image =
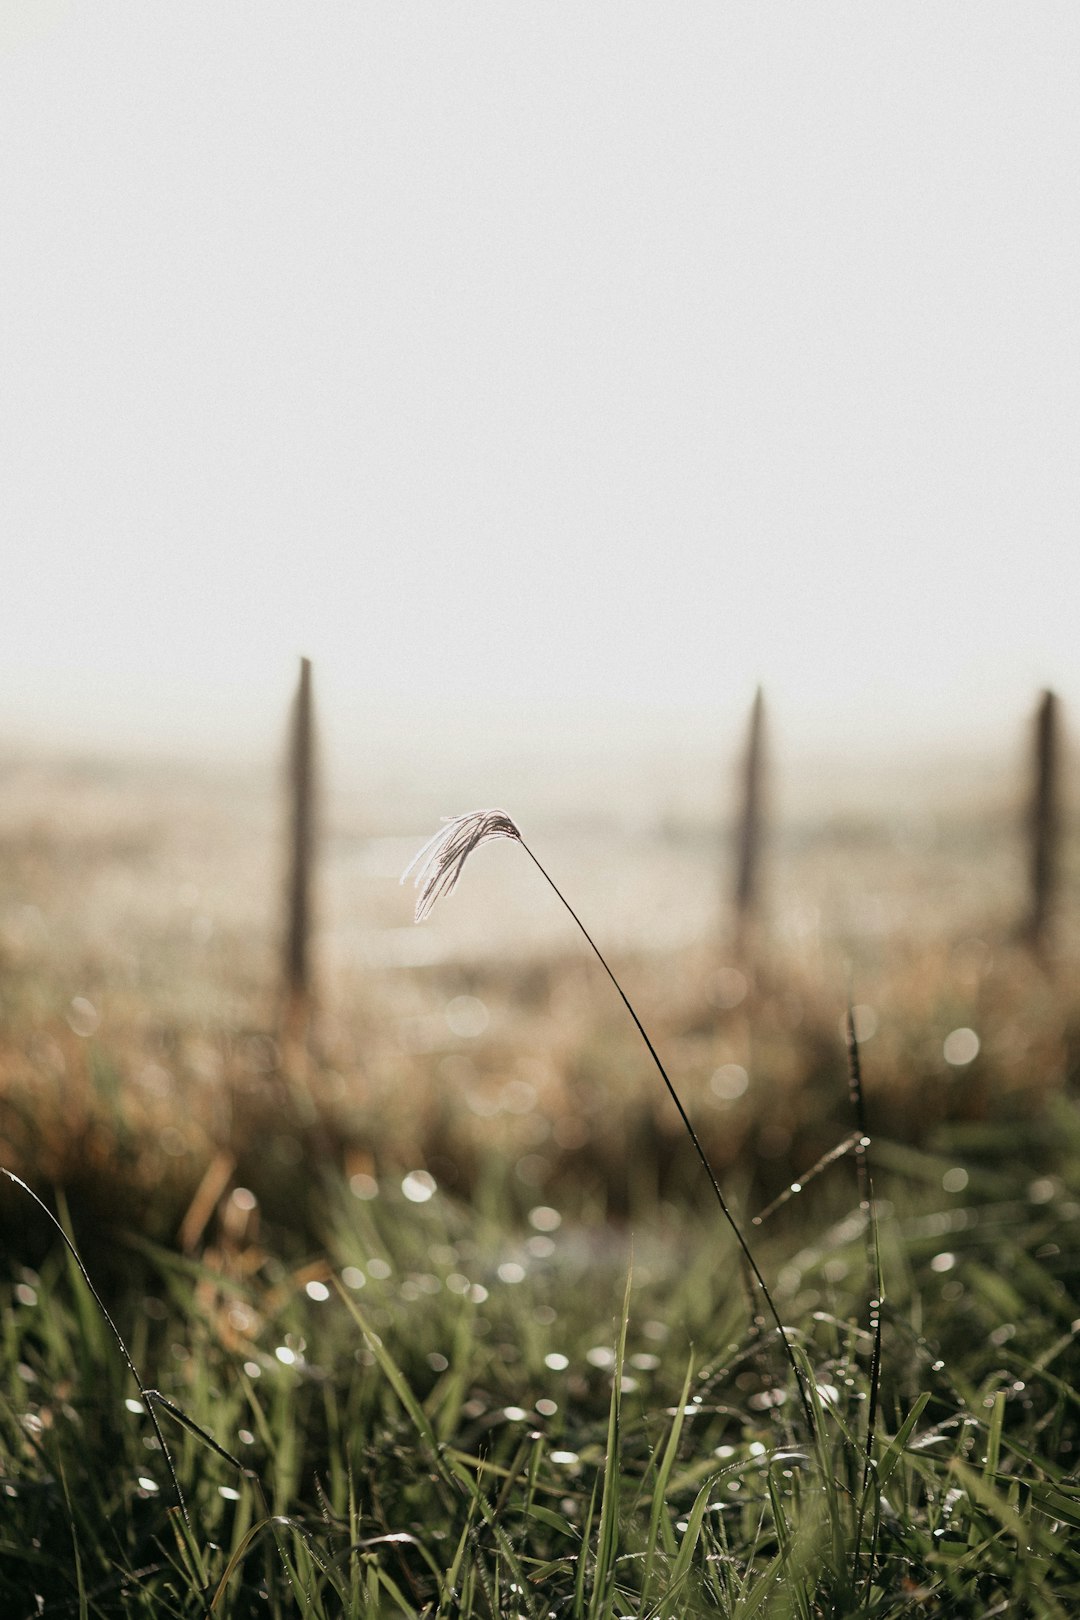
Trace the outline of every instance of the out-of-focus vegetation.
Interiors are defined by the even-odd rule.
[[[0,1595],[17,1615],[532,1615],[1067,1616],[1080,1596],[1077,1396],[1080,1004],[1072,839],[1052,946],[1037,960],[1017,934],[1026,901],[1018,815],[1008,796],[791,816],[773,831],[761,939],[737,954],[729,940],[730,865],[719,830],[695,816],[540,821],[528,834],[599,939],[656,1042],[744,1222],[816,1396],[810,1431],[774,1337],[754,1324],[730,1240],[641,1044],[607,982],[511,844],[476,855],[459,893],[421,930],[396,877],[432,824],[404,806],[400,826],[338,800],[326,808],[316,956],[319,998],[308,1039],[280,1032],[281,819],[271,780],[30,767],[7,773],[0,851],[0,1154],[67,1222],[142,1371],[187,1417],[158,1411],[189,1511],[186,1527],[135,1384],[57,1233],[19,1187],[4,1183],[0,1372]],[[876,1381],[866,1220],[849,1159],[803,1174],[852,1132],[842,1029],[849,979],[862,1050],[884,1284],[877,1433],[867,1432]],[[759,1228],[747,1222],[796,1178],[807,1184]]]
[[[8,772],[0,840],[0,1140],[8,1167],[92,1205],[98,1187],[109,1215],[172,1236],[209,1164],[231,1157],[237,1178],[295,1221],[324,1169],[359,1175],[425,1169],[450,1190],[469,1193],[492,1160],[502,1163],[522,1202],[569,1187],[592,1211],[622,1213],[698,1184],[677,1120],[621,1007],[566,918],[513,847],[487,849],[470,864],[466,888],[419,929],[397,877],[431,822],[410,826],[344,799],[326,806],[314,952],[319,996],[309,1044],[280,1039],[279,956],[282,930],[283,820],[274,779],[29,766]],[[914,1145],[930,1145],[939,1126],[964,1124],[974,1146],[983,1127],[1018,1120],[1037,1160],[1044,1101],[1070,1085],[1080,1051],[1075,844],[1070,837],[1052,952],[1036,961],[1017,936],[1026,901],[1020,817],[1009,795],[977,801],[883,803],[852,818],[823,810],[780,822],[767,848],[767,916],[756,952],[736,955],[727,936],[731,857],[719,828],[694,821],[544,823],[529,836],[613,961],[667,1062],[718,1166],[732,1171],[749,1207],[761,1204],[841,1138],[849,1127],[841,1023],[849,987],[857,1009],[874,1131]]]

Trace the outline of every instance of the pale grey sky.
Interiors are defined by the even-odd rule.
[[[261,747],[276,737],[297,653],[316,659],[324,707],[374,727],[427,703],[514,731],[522,714],[634,723],[638,713],[741,715],[761,679],[792,734],[821,742],[996,734],[1025,712],[1043,682],[1080,704],[1080,6],[1065,4],[518,3],[128,3],[3,0],[0,30],[0,736]]]

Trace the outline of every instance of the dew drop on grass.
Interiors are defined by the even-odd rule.
[[[546,1417],[550,1417],[556,1414],[558,1410],[558,1404],[549,1398],[543,1398],[536,1401],[535,1406],[536,1411],[542,1416]]]
[[[524,1280],[526,1275],[525,1268],[516,1262],[505,1262],[498,1267],[498,1276],[504,1283],[512,1285],[519,1284]]]
[[[240,1494],[235,1488],[224,1485],[218,1486],[218,1493],[225,1501],[240,1501]]]
[[[82,996],[76,996],[70,1002],[66,1017],[69,1026],[76,1035],[82,1038],[88,1037],[96,1031],[100,1022],[100,1016],[97,1009],[90,1000]]]
[[[125,1407],[128,1411],[139,1415],[144,1409],[140,1400],[130,1397],[125,1399],[124,1403]]]
[[[969,1175],[967,1171],[959,1166],[948,1170],[942,1175],[942,1186],[944,1191],[953,1193],[962,1191],[967,1187],[969,1180]]]
[[[579,1462],[579,1458],[578,1454],[568,1450],[556,1450],[551,1452],[550,1459],[555,1465],[571,1467],[574,1466]]]
[[[261,1376],[261,1368],[258,1363],[249,1360],[244,1362],[244,1370],[248,1377],[255,1379]]]
[[[525,1410],[517,1406],[510,1405],[504,1408],[502,1413],[505,1419],[512,1422],[517,1422],[525,1420],[528,1415]]]
[[[319,1302],[326,1302],[330,1296],[329,1288],[322,1282],[317,1280],[310,1280],[305,1287],[305,1292],[312,1301]]]
[[[275,1348],[275,1356],[283,1365],[290,1366],[294,1365],[297,1359],[294,1351],[286,1345],[280,1345]]]
[[[710,1090],[715,1097],[723,1101],[732,1101],[744,1095],[749,1085],[749,1077],[745,1068],[738,1064],[728,1063],[716,1069],[710,1079]]]
[[[949,1252],[941,1252],[933,1257],[930,1262],[930,1269],[936,1273],[944,1273],[950,1271],[956,1264],[956,1255]]]
[[[870,1041],[877,1032],[879,1025],[878,1016],[875,1008],[867,1004],[857,1004],[850,1009],[857,1042],[861,1044]],[[848,1029],[848,1019],[845,1012],[840,1018],[840,1035],[842,1040],[846,1040]]]
[[[404,1196],[411,1202],[419,1204],[429,1201],[437,1189],[436,1181],[427,1171],[417,1170],[407,1174],[402,1181],[401,1186]]]
[[[592,1366],[601,1370],[607,1370],[613,1367],[616,1359],[614,1350],[607,1346],[593,1346],[586,1353],[586,1360]]]
[[[955,1067],[961,1067],[970,1064],[978,1054],[980,1049],[980,1040],[975,1031],[967,1027],[961,1027],[950,1032],[943,1044],[943,1054],[946,1062]]]
[[[349,1181],[350,1190],[355,1197],[362,1200],[372,1200],[378,1196],[378,1184],[374,1177],[364,1172],[357,1172],[350,1176]]]
[[[342,1282],[350,1289],[356,1291],[366,1286],[366,1278],[362,1270],[354,1266],[346,1266],[342,1272]]]
[[[552,1352],[545,1355],[544,1360],[545,1366],[554,1371],[563,1371],[569,1366],[569,1362],[568,1358],[565,1354],[558,1352]]]
[[[731,1010],[741,1004],[746,997],[749,986],[745,975],[734,967],[723,967],[715,974],[709,990],[709,999],[714,1006],[723,1011]]]
[[[482,1035],[488,1027],[489,1017],[488,1009],[480,999],[472,996],[462,995],[453,998],[447,1005],[445,1012],[446,1022],[452,1033],[460,1038],[475,1039]]]
[[[558,1229],[562,1222],[562,1217],[559,1211],[550,1206],[537,1205],[529,1213],[528,1219],[531,1226],[538,1232],[549,1233]]]

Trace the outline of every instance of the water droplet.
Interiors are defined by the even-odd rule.
[[[100,1023],[100,1015],[93,1003],[83,996],[76,996],[71,1000],[66,1017],[69,1026],[76,1035],[83,1038],[89,1037],[96,1031]]]
[[[980,1051],[980,1041],[978,1035],[969,1027],[961,1027],[950,1032],[943,1044],[943,1054],[947,1063],[956,1067],[965,1066],[971,1063]]]

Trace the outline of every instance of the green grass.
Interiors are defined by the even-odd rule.
[[[54,1204],[133,1357],[134,1375],[71,1252],[26,1192],[0,1185],[0,1613],[4,1616],[339,1616],[734,1617],[1067,1616],[1080,1612],[1080,1262],[1080,1021],[1075,948],[1040,966],[999,927],[927,920],[857,942],[858,999],[881,1018],[865,1057],[878,1231],[868,1234],[852,1158],[838,1158],[759,1227],[747,1221],[853,1132],[830,955],[843,939],[792,937],[748,975],[735,1001],[715,942],[625,957],[618,969],[657,1040],[788,1331],[809,1416],[771,1320],[754,1327],[736,1246],[624,1011],[579,952],[333,976],[314,1057],[276,1042],[250,928],[170,935],[153,897],[156,934],[118,922],[70,927],[68,890],[96,891],[73,845],[69,871],[23,839],[7,874],[17,926],[0,938],[6,976],[0,1044],[0,1158]],[[942,1043],[961,1026],[978,1031],[976,1060],[951,1067]],[[879,1345],[871,1326],[876,1249],[886,1284]],[[128,882],[137,850],[107,859],[98,875]],[[461,999],[489,1020],[482,1039],[461,1030]],[[173,871],[147,845],[143,877]]]
[[[285,1233],[257,1241],[226,1208],[199,1258],[115,1237],[109,1302],[143,1379],[187,1414],[188,1425],[157,1407],[191,1522],[188,1533],[136,1385],[77,1268],[57,1240],[35,1274],[9,1246],[0,1353],[0,1608],[5,1615],[168,1616],[655,1616],[1070,1616],[1080,1602],[1080,1420],[1076,1222],[1080,1215],[1080,1114],[1060,1098],[1053,1121],[1057,1160],[1033,1185],[1000,1136],[928,1153],[879,1147],[877,1173],[885,1280],[880,1413],[864,1501],[870,1363],[865,1238],[849,1164],[836,1165],[762,1230],[757,1246],[816,1397],[817,1439],[808,1434],[789,1367],[770,1334],[754,1337],[731,1243],[715,1217],[663,1205],[632,1231],[514,1217],[494,1165],[470,1208],[438,1193],[417,1205],[391,1185],[363,1200],[334,1180],[317,1189],[325,1240],[301,1257]],[[22,1231],[39,1250],[45,1218],[27,1201]]]

